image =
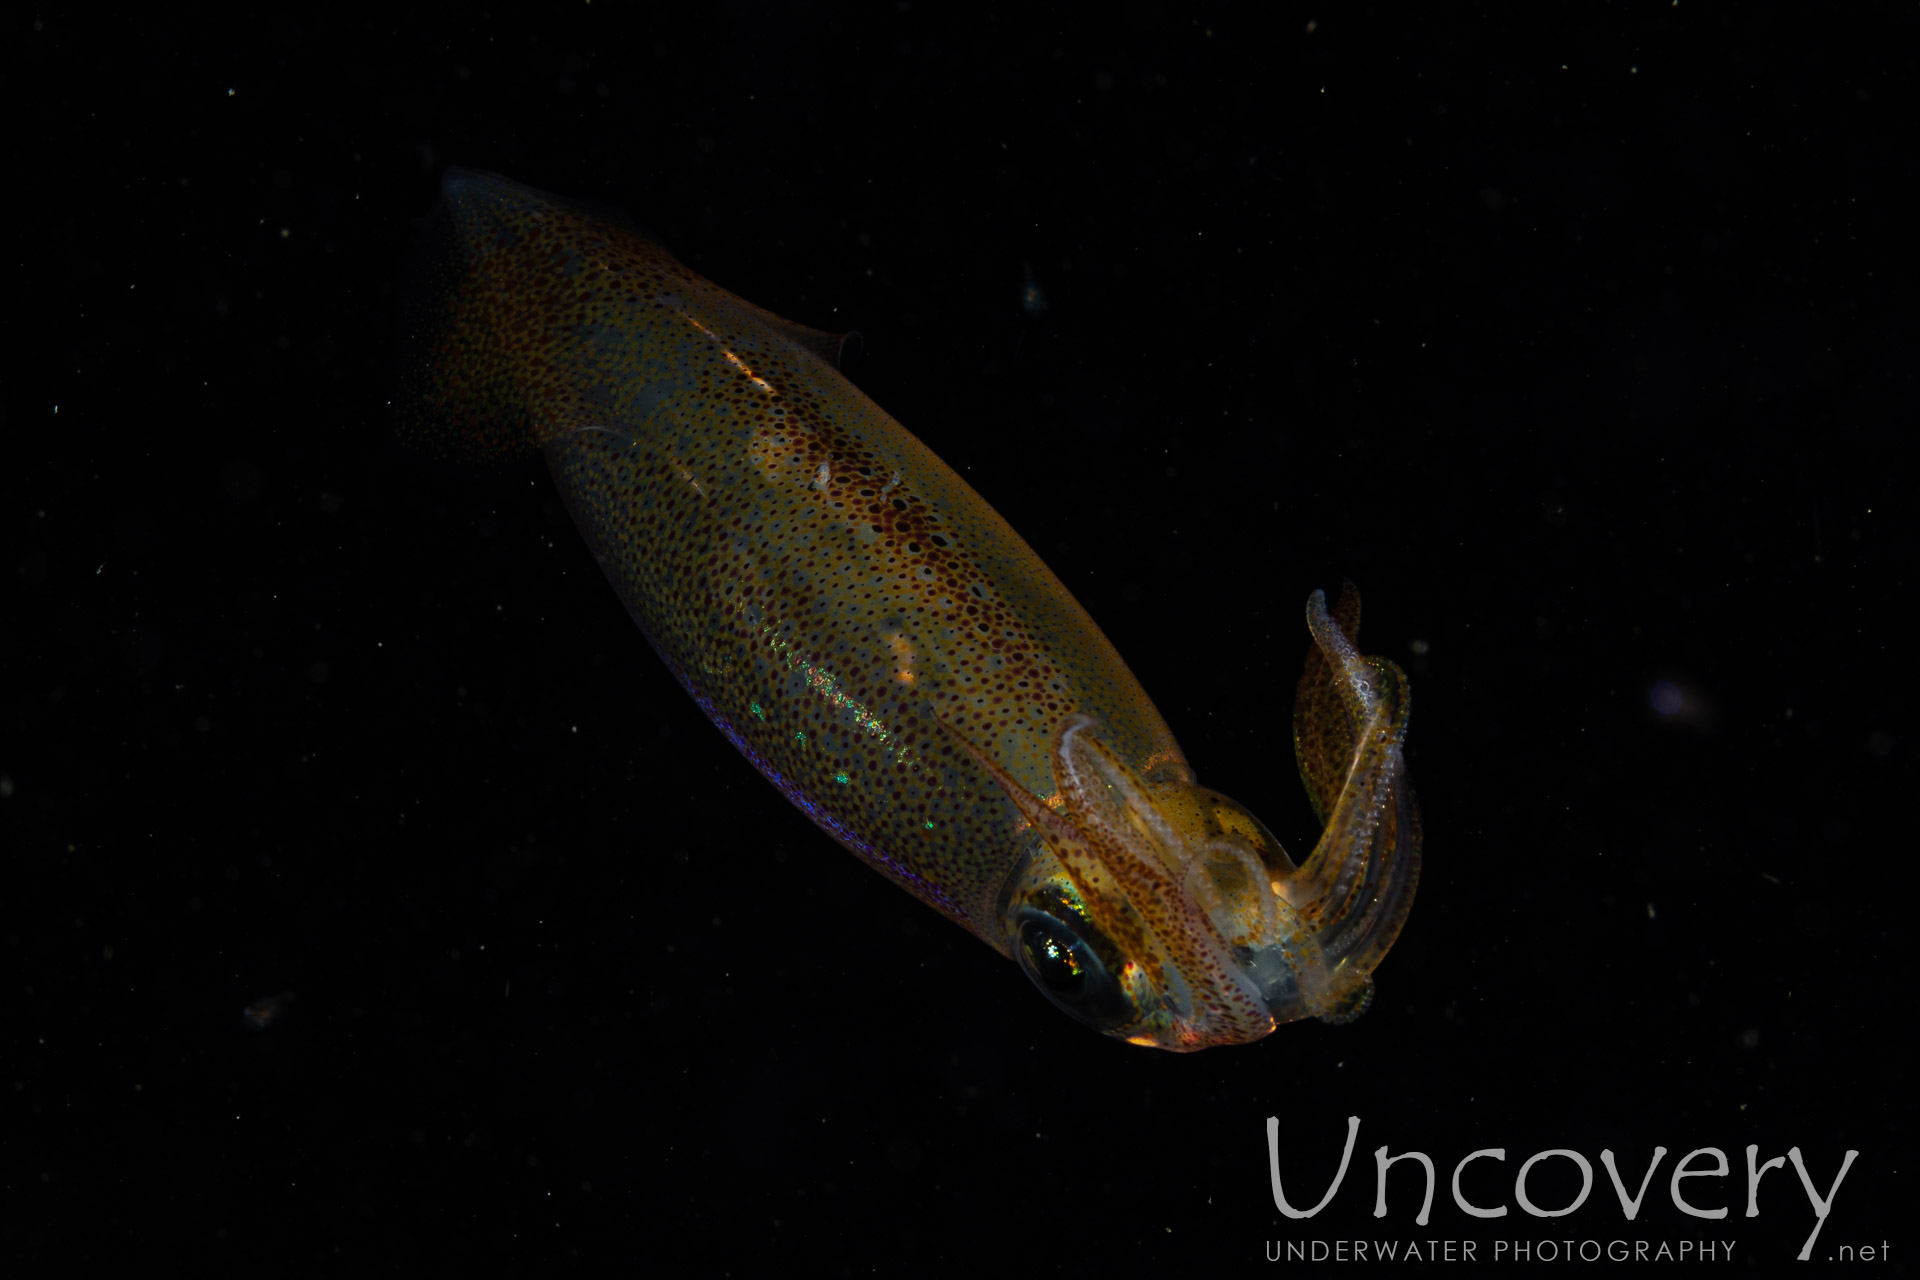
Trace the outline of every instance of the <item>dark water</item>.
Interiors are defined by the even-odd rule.
[[[1794,1257],[1817,1221],[1792,1163],[1767,1173],[1748,1218],[1748,1167],[1796,1149],[1821,1196],[1855,1150],[1812,1256],[1913,1248],[1901,1189],[1913,1166],[1905,801],[1913,773],[1903,604],[1915,551],[1906,511],[1915,311],[1905,257],[1915,106],[1894,8],[1818,24],[1792,8],[1638,7],[1591,20],[1208,14],[1130,5],[1093,24],[906,4],[796,18],[740,7],[641,20],[600,5],[527,15],[16,23],[6,55],[15,219],[1,489],[10,587],[0,633],[0,823],[8,876],[0,1247],[39,1267],[142,1250],[225,1270],[667,1265],[672,1273],[1209,1267],[1381,1241],[1501,1263],[1623,1242],[1759,1267]],[[796,321],[863,332],[849,373],[992,500],[1082,598],[1159,702],[1204,781],[1248,803],[1294,846],[1313,836],[1286,733],[1309,592],[1351,577],[1366,593],[1362,645],[1407,667],[1428,854],[1418,900],[1365,1019],[1180,1059],[1106,1042],[1059,1016],[1010,965],[857,865],[749,771],[643,646],[533,460],[477,472],[408,453],[386,428],[392,290],[407,229],[453,162],[626,210],[700,272]],[[1567,1217],[1528,1214],[1513,1183],[1529,1156],[1564,1148],[1588,1162],[1593,1192]],[[1291,1204],[1318,1201],[1360,1116],[1346,1181],[1318,1218],[1282,1218],[1269,1185],[1268,1116]],[[1548,1156],[1525,1189],[1547,1211],[1580,1193],[1578,1163]],[[1386,1218],[1372,1217],[1377,1147],[1434,1161],[1431,1221],[1416,1161],[1393,1165]],[[1697,1148],[1723,1151],[1730,1173],[1682,1181],[1677,1206],[1670,1175]],[[1633,1198],[1657,1146],[1668,1149],[1627,1222],[1601,1152]]]

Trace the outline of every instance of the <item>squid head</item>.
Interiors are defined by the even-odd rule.
[[[1182,1051],[1253,1040],[1302,1017],[1342,1023],[1358,1016],[1372,999],[1372,972],[1394,942],[1412,905],[1420,868],[1420,822],[1402,754],[1409,706],[1408,680],[1395,663],[1358,653],[1359,594],[1347,583],[1332,613],[1317,590],[1308,601],[1307,620],[1313,641],[1296,696],[1293,733],[1300,772],[1323,830],[1311,855],[1297,866],[1265,825],[1241,804],[1202,786],[1177,762],[1143,776],[1105,746],[1091,717],[1071,715],[1055,734],[1051,760],[1054,795],[1039,798],[953,728],[960,745],[989,773],[1042,838],[1002,893],[1003,922],[1015,958],[1053,1003],[1099,1031],[1140,1044]]]

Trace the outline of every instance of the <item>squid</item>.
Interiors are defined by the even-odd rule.
[[[400,319],[401,377],[394,406],[402,434],[447,455],[484,460],[538,449],[591,552],[651,647],[734,747],[819,827],[885,877],[1017,963],[1053,1004],[1101,1034],[1179,1052],[1255,1040],[1296,1019],[1348,1022],[1368,1007],[1377,968],[1403,928],[1420,878],[1421,823],[1404,761],[1410,685],[1398,665],[1358,651],[1360,597],[1347,583],[1331,608],[1316,590],[1304,609],[1310,644],[1296,693],[1292,727],[1298,767],[1322,833],[1299,863],[1245,806],[1198,783],[1171,730],[1100,628],[1038,556],[968,483],[839,372],[841,336],[791,323],[708,282],[621,218],[482,172],[451,169],[434,212],[420,222]]]

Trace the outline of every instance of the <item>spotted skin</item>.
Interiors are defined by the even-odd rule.
[[[403,325],[407,354],[399,417],[413,435],[448,452],[481,458],[538,446],[573,517],[636,623],[691,696],[744,756],[825,831],[900,886],[1022,964],[1063,1007],[1114,1035],[1176,1049],[1253,1039],[1281,1021],[1334,1008],[1318,978],[1293,1012],[1272,1013],[1240,967],[1273,924],[1291,863],[1257,820],[1223,797],[1196,787],[1173,735],[1111,644],[1053,573],[964,480],[842,376],[833,364],[837,338],[775,317],[694,274],[648,237],[574,204],[489,174],[452,170],[420,239],[422,263]],[[1338,808],[1341,752],[1361,760],[1365,734],[1387,733],[1366,769],[1373,808],[1393,798],[1399,718],[1340,720],[1311,745],[1317,800]],[[1340,668],[1320,664],[1316,705],[1332,705]],[[1345,829],[1367,835],[1379,826],[1349,803]],[[1150,851],[1131,844],[1148,827],[1167,830]],[[1099,1003],[1074,983],[1111,977]],[[1320,882],[1348,850],[1317,861]]]
[[[754,765],[835,839],[1003,953],[1009,948],[992,908],[1011,870],[1035,838],[1003,791],[933,721],[944,718],[1042,796],[1052,789],[1047,765],[1054,727],[1076,710],[1095,716],[1110,747],[1140,765],[1181,759],[1174,737],[1120,656],[1055,575],[964,480],[841,375],[821,352],[827,336],[790,325],[695,275],[649,238],[497,176],[457,171],[447,177],[433,235],[442,239],[442,310],[424,419],[475,434],[463,452],[505,451],[517,427],[541,447],[570,511],[641,630],[702,709]]]

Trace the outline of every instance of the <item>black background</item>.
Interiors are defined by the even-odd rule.
[[[0,1239],[10,1259],[63,1265],[135,1249],[224,1270],[660,1262],[690,1275],[816,1264],[840,1271],[1255,1263],[1280,1239],[1497,1239],[1737,1239],[1737,1263],[1788,1261],[1814,1222],[1791,1166],[1745,1219],[1744,1147],[1801,1148],[1820,1188],[1859,1149],[1815,1254],[1886,1240],[1902,1268],[1912,1151],[1903,834],[1888,831],[1910,776],[1896,612],[1915,547],[1904,520],[1913,388],[1911,8],[1726,8],[1688,0],[1530,19],[1438,6],[1407,14],[1121,6],[1070,20],[1023,8],[713,6],[643,18],[612,5],[358,18],[10,15],[4,45],[10,196],[0,763],[7,975]],[[1102,1040],[1054,1012],[1010,965],[858,865],[751,773],[650,654],[569,524],[537,459],[480,471],[424,459],[391,439],[389,325],[406,230],[456,162],[628,210],[699,272],[798,322],[863,331],[850,375],[971,480],[1069,583],[1156,697],[1204,781],[1248,802],[1294,847],[1313,837],[1286,734],[1308,591],[1351,577],[1366,593],[1362,643],[1412,674],[1411,758],[1429,837],[1420,899],[1359,1024],[1289,1026],[1259,1045],[1174,1057]],[[1595,1164],[1594,1194],[1571,1218],[1469,1220],[1446,1190],[1453,1163],[1485,1146],[1468,1194],[1513,1207],[1512,1174],[1536,1150],[1573,1147]],[[1319,1219],[1285,1222],[1270,1198],[1264,1120],[1278,1115],[1291,1198],[1311,1204],[1332,1175],[1349,1114],[1364,1121],[1346,1184]],[[1430,1226],[1414,1227],[1419,1177],[1396,1166],[1389,1218],[1374,1220],[1372,1150],[1427,1151],[1442,1175]],[[1674,1161],[1708,1145],[1728,1151],[1734,1175],[1688,1184],[1725,1222],[1684,1217],[1666,1193]],[[1599,1151],[1636,1182],[1657,1144],[1669,1148],[1637,1222],[1623,1223]],[[1550,1159],[1531,1185],[1543,1206],[1572,1199],[1571,1164]],[[250,1030],[241,1008],[285,991],[272,1026]],[[1049,306],[1022,310],[1028,270]]]

